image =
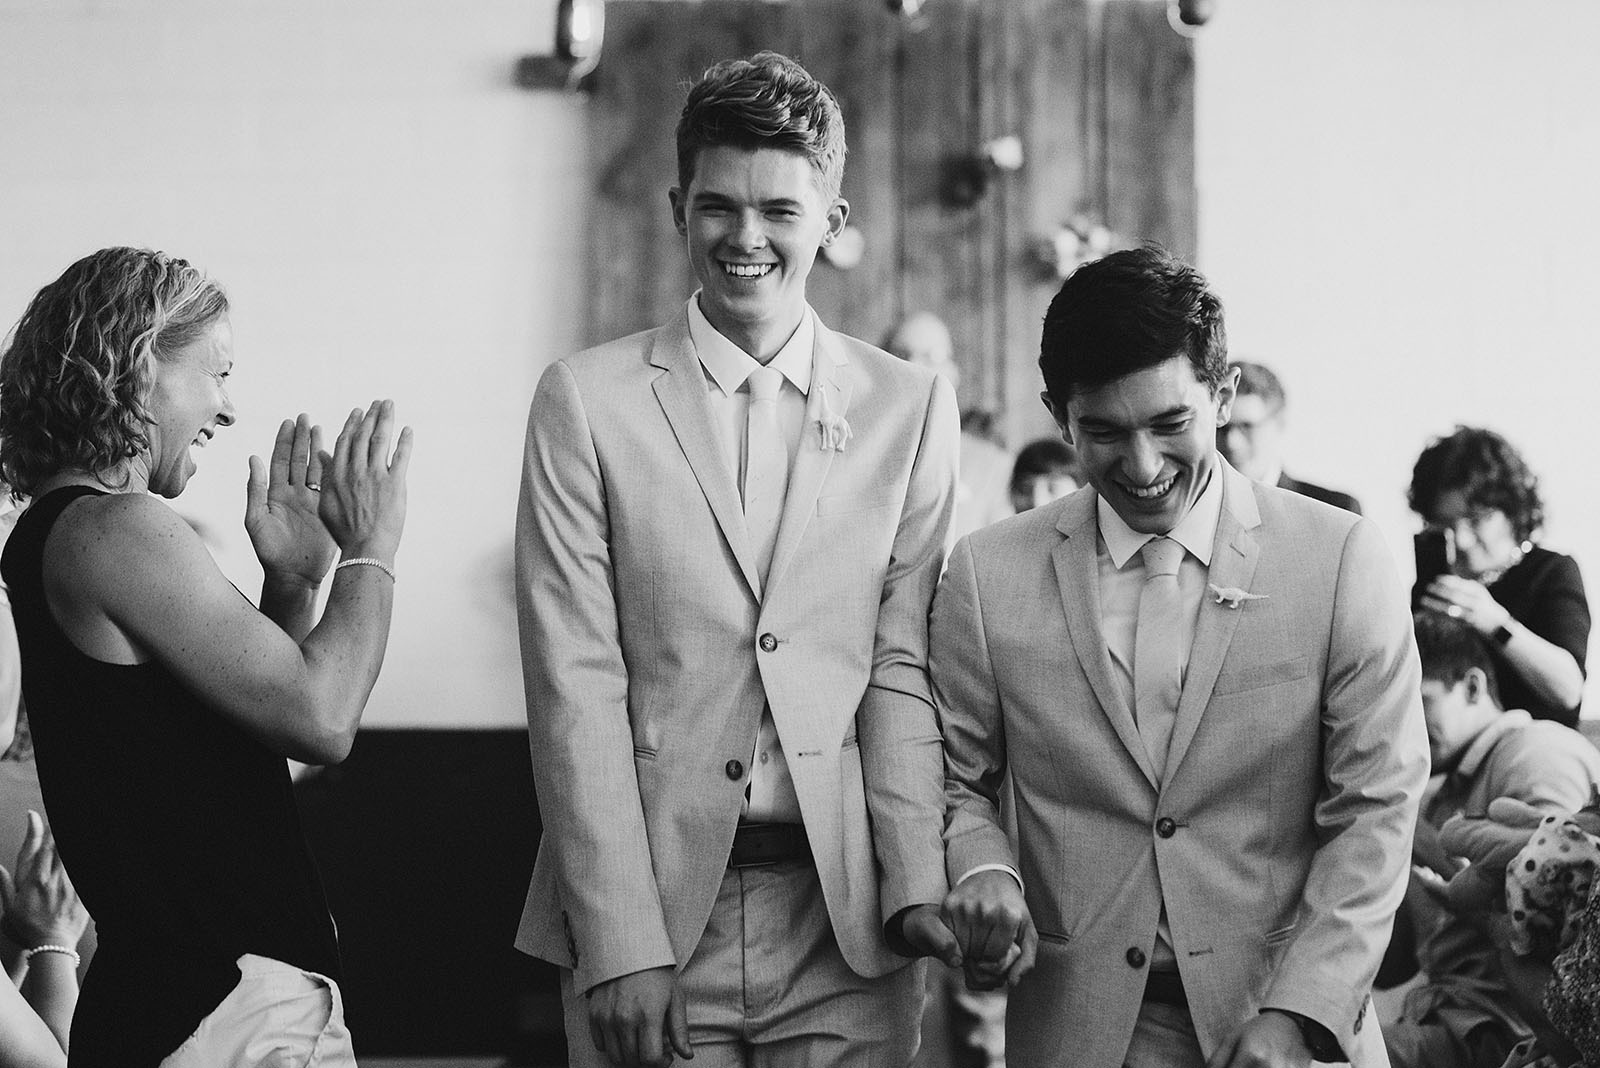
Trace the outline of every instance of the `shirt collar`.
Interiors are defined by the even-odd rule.
[[[1205,566],[1209,566],[1212,550],[1221,514],[1223,471],[1220,460],[1214,466],[1209,482],[1196,502],[1167,535],[1176,541]],[[1114,565],[1120,570],[1155,536],[1134,531],[1103,497],[1097,497],[1097,515],[1099,531]]]
[[[714,328],[699,306],[698,292],[686,302],[691,341],[706,374],[726,396],[735,394],[760,363]],[[767,365],[779,371],[804,395],[808,395],[813,369],[812,357],[816,334],[814,314],[808,305],[798,327],[775,356]]]

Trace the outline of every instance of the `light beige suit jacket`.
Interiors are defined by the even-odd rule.
[[[806,418],[764,592],[744,522],[735,472],[727,470],[708,414],[705,375],[692,347],[685,314],[672,323],[556,362],[544,373],[531,408],[516,537],[517,596],[533,765],[544,833],[516,944],[522,951],[573,969],[578,990],[640,969],[686,963],[708,921],[735,831],[765,698],[780,734],[835,933],[847,963],[862,976],[882,975],[908,962],[886,947],[882,924],[905,905],[940,901],[946,889],[942,844],[944,761],[926,668],[927,620],[954,500],[959,429],[954,394],[946,381],[818,324]],[[825,410],[846,419],[853,434],[841,451],[824,447],[818,423]]]
[[[1038,964],[1012,994],[1007,1053],[1027,1065],[1120,1068],[1135,1023],[1163,901],[1202,1051],[1207,1055],[1264,1006],[1294,1011],[1326,1025],[1358,1068],[1388,1064],[1367,997],[1404,890],[1415,814],[1429,770],[1418,666],[1406,599],[1378,530],[1367,520],[1276,488],[1256,485],[1223,464],[1224,500],[1208,581],[1257,595],[1232,607],[1208,596],[1201,607],[1169,751],[1165,784],[1159,782],[1120,690],[1100,627],[1095,492],[1090,488],[972,535],[957,545],[932,613],[931,669],[944,723],[950,777],[947,846],[952,879],[980,864],[1013,860],[996,812],[996,792],[1007,769],[1014,779],[1021,875],[1040,940]]]

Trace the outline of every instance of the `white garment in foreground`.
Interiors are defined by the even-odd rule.
[[[236,961],[241,973],[239,984],[201,1023],[192,1036],[162,1062],[161,1068],[357,1068],[349,1035],[345,1026],[342,1001],[337,984],[329,978],[268,958],[246,953]]]

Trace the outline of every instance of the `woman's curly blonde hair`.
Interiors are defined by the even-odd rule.
[[[172,360],[179,351],[200,338],[229,310],[224,290],[185,260],[157,251],[118,247],[101,250],[79,260],[33,298],[0,356],[0,475],[18,497],[29,496],[43,479],[66,468],[105,474],[149,446],[147,406],[156,360]]]

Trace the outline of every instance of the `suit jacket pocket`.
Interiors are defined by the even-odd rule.
[[[861,493],[822,496],[817,499],[816,512],[817,516],[837,515],[889,506],[899,503],[902,495],[897,489],[881,487]]]
[[[640,745],[635,745],[633,749],[635,760],[656,760],[658,753],[656,749]]]
[[[1252,666],[1220,674],[1213,689],[1214,694],[1238,692],[1297,680],[1305,677],[1309,670],[1309,659],[1305,654],[1279,662]]]
[[[1036,932],[1038,939],[1042,942],[1052,943],[1058,945],[1067,945],[1072,941],[1071,936],[1067,934],[1043,930],[1039,928]]]

